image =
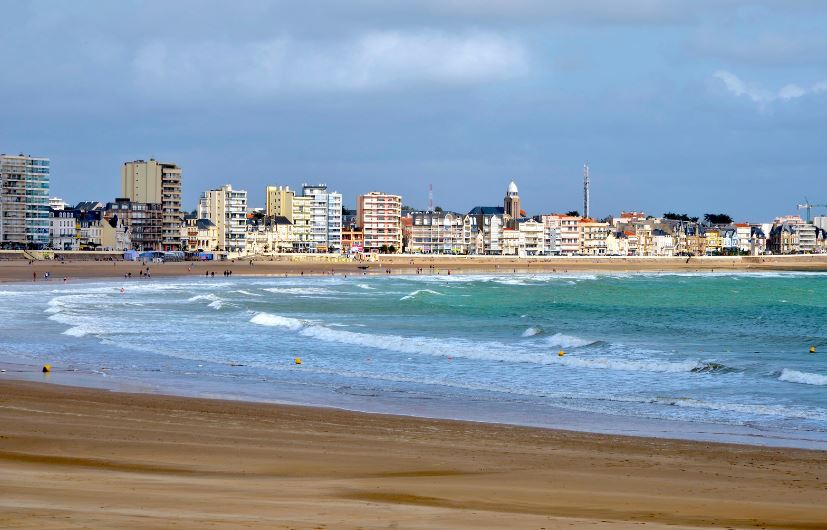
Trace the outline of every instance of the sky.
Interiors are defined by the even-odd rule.
[[[827,4],[820,0],[580,0],[258,1],[56,1],[0,0],[5,22],[0,37],[0,152],[51,157],[52,194],[70,201],[111,200],[120,194],[120,168],[124,161],[153,158],[182,166],[185,209],[194,209],[201,191],[228,183],[248,191],[250,206],[264,206],[264,186],[324,183],[343,193],[345,207],[355,207],[355,195],[373,190],[402,195],[404,204],[425,209],[432,183],[435,205],[462,212],[478,205],[501,205],[509,180],[518,183],[523,207],[529,215],[582,209],[582,165],[590,162],[592,213],[599,217],[631,209],[652,214],[726,212],[738,220],[757,222],[792,213],[803,199],[827,204]]]

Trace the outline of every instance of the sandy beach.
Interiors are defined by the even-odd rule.
[[[354,413],[335,410],[112,392],[33,382],[0,380],[0,528],[556,528],[706,528],[824,528],[827,518],[826,455],[822,452],[586,434],[508,426]]]
[[[521,258],[474,256],[400,255],[383,255],[376,261],[353,261],[342,258],[336,259],[326,255],[312,256],[289,255],[257,257],[252,259],[210,262],[149,263],[151,277],[174,276],[204,276],[207,272],[220,276],[227,270],[239,275],[358,274],[416,274],[419,268],[423,274],[493,273],[497,274],[520,273],[586,272],[717,272],[740,271],[827,271],[827,255],[796,255],[788,256],[673,258],[619,257],[604,258],[564,257]],[[135,279],[146,267],[141,262],[80,260],[82,259],[29,261],[22,259],[2,259],[0,263],[0,281],[42,281],[44,273],[49,272],[52,282],[66,279],[123,277],[130,272]]]

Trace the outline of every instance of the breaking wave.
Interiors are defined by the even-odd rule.
[[[435,295],[443,296],[443,293],[438,292],[430,289],[422,289],[420,290],[416,290],[400,298],[400,301],[412,299],[416,297],[421,294],[425,293]]]
[[[300,330],[305,326],[306,322],[301,320],[267,313],[258,313],[250,319],[251,323],[265,326],[276,327],[280,327],[292,330]]]
[[[827,386],[827,375],[798,371],[784,368],[778,378],[778,380],[787,382],[811,385],[823,386]]]
[[[531,326],[524,331],[521,336],[525,338],[532,337],[538,335],[545,333],[544,332],[543,328],[539,326]]]

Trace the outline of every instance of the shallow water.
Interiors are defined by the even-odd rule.
[[[335,406],[362,410],[585,429],[692,437],[686,431],[738,432],[750,437],[782,437],[792,445],[827,439],[827,274],[785,273],[698,274],[557,274],[553,275],[257,278],[191,278],[63,283],[12,284],[0,286],[0,354],[5,361],[52,364],[167,392]],[[807,353],[812,344],[820,353]]]

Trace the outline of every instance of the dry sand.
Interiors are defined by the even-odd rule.
[[[119,528],[142,529],[193,528],[667,528],[715,527],[738,528],[827,528],[827,453],[823,452],[597,435],[497,425],[364,414],[323,409],[122,393],[10,380],[0,377],[0,528]]]
[[[234,275],[251,275],[348,274],[414,274],[419,268],[425,274],[498,273],[527,273],[589,271],[671,271],[697,272],[758,271],[827,271],[827,254],[820,255],[743,257],[682,258],[600,258],[568,257],[520,258],[471,256],[382,255],[378,262],[331,260],[329,256],[307,257],[284,255],[277,257],[258,257],[250,265],[250,259],[213,262],[149,263],[151,277],[176,276],[202,276],[210,272],[221,278],[225,270],[231,270]],[[64,277],[68,279],[119,277],[131,272],[134,279],[146,268],[141,262],[78,260],[49,260],[30,262],[22,259],[14,260],[0,260],[0,281],[32,281],[34,273],[38,281],[42,281],[44,272],[49,272],[53,281],[62,282]]]

